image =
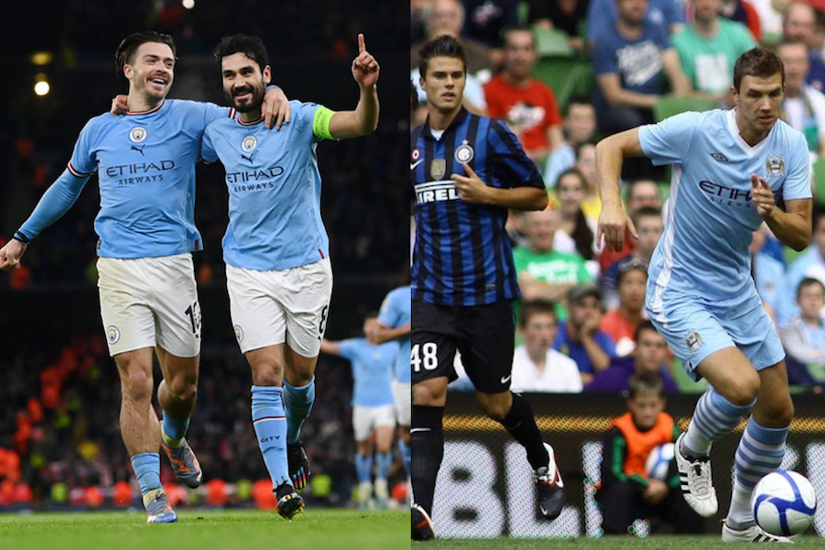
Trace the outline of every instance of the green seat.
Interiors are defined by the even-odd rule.
[[[540,59],[534,67],[532,75],[538,80],[546,84],[554,91],[560,111],[563,111],[570,99],[575,96],[581,96],[592,99],[595,88],[595,80],[592,67],[589,62],[570,57],[550,57]]]
[[[677,114],[688,111],[705,111],[717,108],[718,104],[716,100],[690,97],[665,95],[660,97],[653,107],[654,118],[656,122]]]
[[[819,205],[825,205],[825,158],[822,158],[815,161],[812,166],[813,184],[814,182],[813,194],[815,203]]]
[[[548,29],[540,27],[534,27],[533,30],[537,40],[537,49],[540,58],[547,57],[572,57],[575,53],[569,42],[569,37],[565,32],[555,29]]]

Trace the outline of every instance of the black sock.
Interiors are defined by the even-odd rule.
[[[526,449],[528,462],[534,470],[548,465],[549,455],[542,441],[540,432],[535,421],[531,407],[527,401],[517,394],[513,394],[513,400],[512,407],[506,416],[500,422],[503,426],[512,436],[517,441]]]
[[[413,405],[412,414],[411,441],[411,479],[414,502],[422,507],[431,516],[437,474],[442,462],[444,443],[442,421],[445,407],[434,407]]]

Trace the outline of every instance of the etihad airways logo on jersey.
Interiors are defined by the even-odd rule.
[[[442,180],[415,185],[417,204],[422,204],[445,201],[459,200],[460,196],[452,180]]]
[[[276,166],[268,169],[233,172],[226,174],[226,183],[236,192],[244,192],[275,188],[272,180],[282,175],[285,171],[283,167]]]
[[[727,206],[743,207],[749,205],[752,197],[750,190],[746,191],[725,186],[707,180],[699,181],[699,188],[714,202]]]
[[[175,162],[172,160],[164,160],[157,162],[139,163],[111,166],[105,168],[105,174],[110,178],[120,178],[117,180],[119,185],[131,185],[140,183],[144,183],[164,181],[163,177],[163,173],[175,168]]]

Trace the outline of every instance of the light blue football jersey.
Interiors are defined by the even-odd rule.
[[[203,249],[203,243],[194,221],[195,185],[195,167],[204,130],[214,120],[234,116],[234,110],[207,103],[179,100],[166,100],[152,110],[117,116],[107,113],[91,119],[81,131],[68,167],[73,176],[82,177],[98,172],[101,206],[93,226],[99,237],[98,255],[103,257],[132,258],[167,256]]]
[[[398,353],[399,345],[396,341],[387,342],[376,346],[371,344],[363,337],[341,341],[339,347],[341,355],[351,361],[354,382],[352,404],[356,406],[375,407],[393,404],[392,383],[392,367]]]
[[[407,285],[395,289],[388,293],[381,305],[378,318],[383,325],[389,328],[396,328],[411,322],[411,287]],[[411,338],[409,334],[398,340],[400,347],[395,364],[395,373],[396,381],[400,383],[411,383]]]
[[[750,174],[766,178],[781,208],[783,201],[811,198],[807,145],[803,135],[780,120],[764,140],[752,147],[741,138],[735,119],[735,110],[715,110],[701,113],[687,112],[638,129],[642,151],[657,165],[672,164],[671,192],[665,215],[665,230],[650,261],[647,306],[655,311],[661,311],[659,300],[669,290],[691,295],[719,307],[733,308],[744,303],[756,293],[750,270],[749,246],[753,232],[763,221],[752,204]]]
[[[268,130],[262,120],[246,124],[239,119],[214,121],[205,131],[201,153],[203,159],[210,162],[220,159],[226,170],[225,180],[229,191],[229,223],[223,240],[224,262],[235,267],[262,271],[287,269],[314,263],[328,256],[329,240],[321,218],[320,205],[321,181],[316,153],[317,143],[323,139],[312,132],[315,114],[320,105],[291,100],[292,120],[278,131]]]

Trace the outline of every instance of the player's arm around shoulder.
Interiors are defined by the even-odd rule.
[[[379,115],[379,105],[377,91],[377,81],[379,76],[380,68],[374,57],[366,51],[363,33],[358,35],[359,54],[354,60],[352,66],[352,74],[360,89],[360,98],[355,110],[351,111],[343,111],[333,114],[328,123],[328,132],[332,138],[338,139],[362,136],[373,132],[377,127]]]

